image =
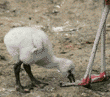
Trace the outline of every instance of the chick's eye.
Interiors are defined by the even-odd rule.
[[[71,70],[68,70],[68,73],[71,73]]]

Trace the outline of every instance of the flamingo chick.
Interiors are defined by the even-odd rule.
[[[20,79],[20,75],[19,75],[22,62],[24,68],[31,80],[33,85],[35,85],[35,86],[41,83],[40,81],[36,80],[31,71],[31,69],[30,65],[32,64],[36,64],[43,67],[51,69],[52,68],[56,68],[61,72],[63,76],[68,78],[70,81],[70,82],[74,81],[75,83],[74,72],[75,67],[72,61],[68,59],[63,58],[59,58],[55,56],[52,49],[52,45],[50,41],[44,31],[36,29],[37,28],[27,27],[17,27],[19,28],[14,28],[9,31],[5,36],[4,38],[4,42],[9,53],[13,58],[13,59],[15,62],[14,67],[14,71],[16,79],[16,82],[17,90],[21,92],[27,92],[23,87],[21,84]]]

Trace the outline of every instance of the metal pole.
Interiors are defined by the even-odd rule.
[[[109,12],[109,8],[108,5],[106,5],[102,14],[101,22],[100,23],[96,36],[93,47],[89,61],[89,63],[87,67],[87,70],[84,76],[85,79],[88,75],[89,73],[89,79],[91,77],[91,73],[92,67],[94,60],[96,52],[99,42],[100,37],[103,29],[104,25],[105,22]]]
[[[105,45],[106,35],[105,37],[106,33],[106,21],[105,21],[103,29],[101,36],[101,73],[105,71],[106,70],[105,66],[106,68],[105,55]],[[105,0],[103,0],[103,8],[104,10],[105,5]],[[103,10],[102,10],[102,11],[103,11]]]

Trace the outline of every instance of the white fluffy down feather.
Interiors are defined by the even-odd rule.
[[[64,76],[67,76],[68,74],[68,70],[72,70],[73,73],[75,67],[72,61],[68,59],[60,58],[56,57],[53,52],[52,47],[52,45],[50,41],[44,31],[36,29],[37,28],[25,27],[17,27],[19,28],[14,28],[9,31],[5,36],[4,38],[4,42],[9,53],[13,58],[13,60],[15,60],[17,62],[21,61],[26,64],[36,64],[43,67],[48,68],[52,68],[56,67]]]

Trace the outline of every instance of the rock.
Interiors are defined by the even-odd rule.
[[[6,60],[5,56],[0,55],[0,60]]]
[[[29,17],[29,21],[30,20],[33,18]]]
[[[40,21],[36,21],[37,25],[39,22]]]
[[[59,11],[54,9],[52,12],[52,14],[58,15],[56,14],[59,13]]]
[[[52,30],[55,32],[63,31],[64,26],[63,28],[62,26],[60,27],[52,27]]]
[[[83,96],[87,96],[87,94],[85,93],[80,94]]]
[[[1,90],[2,92],[7,90],[4,88],[0,88],[0,92]]]
[[[16,27],[22,27],[24,25],[20,23],[12,23],[11,26],[11,28]]]
[[[35,27],[37,29],[41,29],[45,27],[41,25],[33,25],[30,27]]]
[[[11,11],[7,10],[6,13],[9,13]]]
[[[60,6],[58,5],[56,5],[53,7],[60,8]]]
[[[60,52],[60,54],[66,54],[68,52]]]
[[[16,12],[16,9],[15,9],[13,10],[12,11],[12,12]]]
[[[49,87],[45,87],[45,90],[48,92],[52,92],[56,89],[55,88],[50,86],[51,87],[47,86]]]
[[[70,29],[70,31],[78,31],[78,28],[72,28],[74,29]]]
[[[59,94],[57,94],[56,97],[63,97]]]

